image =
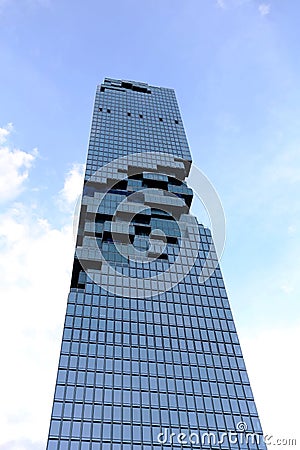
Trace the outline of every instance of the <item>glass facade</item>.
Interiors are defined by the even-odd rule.
[[[106,78],[97,89],[93,115],[72,279],[66,314],[47,450],[140,450],[186,448],[265,449],[259,420],[210,231],[189,214],[193,193],[184,181],[190,171],[191,157],[174,91],[145,84]]]

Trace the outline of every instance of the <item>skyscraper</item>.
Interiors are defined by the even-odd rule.
[[[262,432],[210,231],[198,222],[189,212],[194,193],[184,182],[189,173],[192,161],[174,91],[141,83],[106,78],[96,92],[71,284],[67,307],[47,450],[139,450],[184,448],[265,449]]]

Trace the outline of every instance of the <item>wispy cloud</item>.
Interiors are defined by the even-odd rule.
[[[269,14],[271,10],[271,5],[269,4],[263,3],[258,6],[258,9],[261,16],[265,16]]]
[[[217,0],[216,3],[216,4],[219,8],[224,9],[226,8],[225,0]]]
[[[253,0],[216,0],[216,6],[219,8],[224,10],[243,6],[250,3],[253,3]],[[263,16],[267,15],[270,13],[271,9],[271,5],[268,3],[260,3],[258,7],[259,13]]]
[[[298,352],[298,343],[300,339],[300,324],[293,327],[283,327],[275,329],[267,329],[244,339],[241,337],[244,356],[247,364],[247,368],[257,405],[258,411],[262,419],[262,424],[264,433],[281,439],[290,438],[297,438],[299,441],[299,428],[297,419],[298,417],[299,393],[295,387],[298,383],[298,376],[300,368],[299,358],[295,357]],[[280,410],[288,411],[288,414],[279,414],[278,405],[280,405]],[[289,449],[296,448],[286,444],[285,448]]]
[[[251,2],[253,0],[216,0],[216,6],[220,8],[225,10],[226,9],[234,8],[243,6],[244,5]]]
[[[15,440],[16,439],[0,444],[0,450],[29,450],[27,449],[34,450],[44,450],[45,448],[45,442],[41,441],[38,441],[34,442],[28,439],[21,439]]]
[[[62,327],[72,264],[73,249],[72,234],[72,214],[64,215],[64,225],[56,228],[30,204],[13,203],[0,216],[0,269],[1,275],[0,296],[1,300],[0,341],[10,343],[3,346],[1,355],[7,369],[0,374],[0,395],[1,399],[0,414],[1,430],[0,449],[7,450],[40,449],[44,448],[48,430]]]
[[[59,193],[58,200],[60,205],[64,208],[69,207],[73,208],[75,202],[78,198],[81,193],[83,184],[84,171],[85,165],[75,163],[72,167],[67,174],[65,180],[63,189]]]
[[[273,158],[269,163],[266,169],[265,174],[267,180],[271,183],[281,183],[292,184],[300,182],[300,153],[298,145],[300,145],[300,141],[299,143],[295,143],[292,147],[284,149],[276,155]]]
[[[6,125],[8,126],[1,128],[0,126],[0,144],[4,144],[6,141],[9,135],[13,128],[12,122]]]
[[[0,0],[0,20],[2,17],[2,19],[8,14],[13,11],[15,13],[16,11],[20,12],[22,10],[34,10],[38,8],[47,8],[51,7],[51,4],[52,0]]]
[[[57,197],[65,205],[61,215],[63,224],[59,227],[52,226],[46,216],[41,216],[37,208],[29,199],[16,202],[16,198],[24,188],[37,154],[36,149],[31,153],[12,147],[9,138],[14,126],[9,124],[0,129],[0,200],[3,204],[0,220],[0,269],[1,275],[0,296],[1,300],[0,341],[5,343],[9,338],[9,345],[2,348],[2,357],[9,369],[0,373],[0,395],[1,399],[0,420],[2,431],[0,439],[0,450],[22,450],[27,448],[38,449],[44,448],[48,429],[59,348],[59,338],[62,328],[73,254],[72,227],[73,205],[82,188],[83,174],[83,166],[75,163],[66,175],[63,188],[57,193]],[[20,366],[23,372],[20,376]],[[12,334],[12,322],[14,330]]]
[[[11,147],[7,142],[8,137],[12,130],[13,129],[12,124],[8,124],[6,127],[0,128],[0,202],[14,199],[24,188],[24,184],[29,175],[29,171],[37,155],[37,150],[35,149],[30,153],[17,149]]]
[[[9,341],[9,345],[2,347],[2,358],[8,369],[0,373],[0,420],[2,431],[0,439],[0,450],[21,450],[29,448],[39,450],[44,447],[48,429],[59,348],[59,338],[62,328],[74,248],[72,240],[72,222],[73,210],[65,208],[61,213],[62,225],[58,227],[51,224],[47,217],[42,216],[30,198],[16,202],[16,196],[23,190],[25,181],[30,177],[30,169],[36,158],[36,151],[29,153],[12,147],[9,142],[9,136],[14,127],[10,124],[0,129],[0,200],[11,200],[4,204],[0,216],[0,267],[1,279],[0,290],[1,306],[0,329],[0,342]],[[65,205],[72,205],[82,187],[83,165],[74,164],[66,175],[63,188],[57,195]]]

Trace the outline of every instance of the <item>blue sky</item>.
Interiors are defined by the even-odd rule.
[[[227,242],[221,264],[264,430],[280,438],[296,437],[296,428],[299,363],[296,359],[300,325],[299,286],[300,213],[299,198],[300,170],[300,91],[299,35],[300,5],[297,0],[177,0],[109,2],[90,0],[86,2],[59,0],[0,0],[0,204],[1,300],[1,341],[6,343],[3,354],[8,370],[2,375],[0,420],[5,426],[0,437],[0,450],[41,449],[45,447],[74,245],[72,238],[72,217],[81,181],[82,165],[85,161],[93,99],[96,86],[106,76],[140,81],[175,88],[195,164],[207,175],[219,193],[227,220]]]

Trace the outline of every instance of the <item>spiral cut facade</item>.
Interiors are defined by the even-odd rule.
[[[194,194],[185,181],[191,166],[191,157],[174,91],[141,83],[107,79],[97,89],[94,108],[72,276],[65,321],[47,450],[144,450],[186,448],[265,449],[259,420],[212,239],[210,230],[199,224],[189,211]]]

